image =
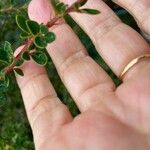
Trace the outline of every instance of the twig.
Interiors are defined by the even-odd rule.
[[[33,40],[31,39],[29,39],[20,52],[16,57],[14,57],[13,63],[4,69],[4,71],[3,71],[5,75],[6,75],[13,70],[13,69],[17,62],[25,51],[30,47],[31,44],[32,46]]]
[[[21,57],[24,52],[28,50],[28,49],[33,43],[33,39],[29,38],[31,39],[28,39],[28,40],[22,49],[17,56],[15,56],[12,64],[11,64],[3,70],[3,73],[6,75],[12,71],[15,66],[17,62]],[[74,6],[76,2],[74,3],[67,9],[66,13],[63,14],[59,16],[56,16],[48,22],[46,26],[49,28],[51,28],[54,24],[55,26],[55,24],[58,20],[62,18],[66,15],[71,12],[75,12],[76,11]],[[11,8],[7,8],[9,9],[1,10],[2,11],[9,11],[13,9]]]

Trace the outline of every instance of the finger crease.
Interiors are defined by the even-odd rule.
[[[21,87],[20,85],[21,90],[22,90],[26,87],[28,83],[32,81],[34,79],[38,78],[42,76],[47,76],[45,72],[44,73],[36,74],[37,75],[32,75],[25,83],[25,85],[24,83]]]
[[[65,74],[64,73],[66,69],[67,68],[73,64],[77,61],[82,59],[83,58],[84,58],[89,55],[83,50],[79,50],[81,51],[78,51],[74,53],[67,57],[64,61],[58,68],[58,70],[59,70],[61,74]]]
[[[91,30],[91,33],[88,35],[92,35],[94,42],[95,43],[96,43],[98,39],[102,39],[103,37],[104,36],[110,32],[115,28],[121,24],[123,23],[118,18],[111,15],[111,16],[106,19],[105,21],[101,22],[98,23],[94,29],[95,30]]]
[[[90,91],[95,89],[96,87],[100,87],[98,88],[103,87],[102,90],[105,91],[110,92],[115,91],[115,86],[113,83],[111,87],[110,85],[110,81],[107,85],[107,81],[102,81],[104,82],[98,82],[94,84],[80,92],[79,96],[76,98],[79,99],[84,95]]]
[[[43,97],[38,100],[37,101],[31,109],[30,111],[34,111],[41,103],[42,102],[48,100],[54,99],[58,98],[57,95],[49,95],[51,94],[48,95]],[[56,104],[57,104],[57,103],[56,102]]]

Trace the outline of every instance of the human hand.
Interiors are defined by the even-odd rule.
[[[137,64],[125,74],[122,84],[117,89],[113,82],[103,69],[91,58],[88,55],[84,47],[71,29],[67,24],[63,24],[53,29],[57,36],[57,40],[48,46],[47,49],[55,65],[62,80],[82,113],[73,119],[65,105],[61,103],[49,80],[44,68],[39,66],[32,62],[28,62],[23,65],[24,77],[17,77],[18,82],[21,90],[27,113],[33,131],[35,146],[37,150],[146,150],[150,149],[150,67],[150,63],[149,59],[144,59]],[[100,15],[94,16],[83,14],[70,14],[88,34],[94,43],[99,53],[118,76],[120,75],[128,63],[135,58],[141,55],[150,53],[150,46],[139,34],[128,26],[122,23],[109,7],[101,0],[89,0],[87,7],[99,9],[102,13]],[[141,28],[150,35],[150,0],[114,0],[119,4],[129,10],[136,19]],[[32,0],[29,7],[29,14],[30,18],[39,22],[39,23],[48,21],[50,18],[49,14],[51,10],[49,6],[48,0]],[[73,2],[73,0],[68,0],[68,2]]]

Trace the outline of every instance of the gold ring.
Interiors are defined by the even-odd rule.
[[[120,76],[120,79],[123,79],[124,75],[133,67],[141,60],[145,58],[150,58],[150,54],[144,54],[146,55],[142,55],[134,59],[128,63],[128,64],[124,69]]]

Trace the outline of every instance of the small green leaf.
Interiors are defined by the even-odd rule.
[[[65,13],[66,9],[67,11],[68,5],[65,4],[61,2],[57,4],[56,7],[57,10],[60,14]]]
[[[10,55],[12,56],[13,55],[13,51],[11,47],[11,44],[7,41],[5,41],[4,47],[4,51],[5,51]]]
[[[19,28],[23,31],[27,33],[29,33],[28,26],[27,28],[26,22],[26,18],[25,18],[22,16],[17,15],[16,18],[16,22]]]
[[[37,22],[29,20],[27,20],[26,23],[28,29],[32,35],[37,35],[40,31],[40,26]]]
[[[5,76],[3,72],[0,72],[0,92],[6,92],[9,86],[9,78],[6,76]]]
[[[8,64],[12,63],[13,59],[13,51],[11,47],[11,44],[10,43],[6,41],[4,44],[4,49],[0,51],[0,60],[1,60],[8,63]]]
[[[57,5],[61,2],[58,0],[52,0],[50,1],[56,13],[58,12],[57,9]]]
[[[100,14],[100,11],[93,9],[80,9],[79,11],[82,13],[90,14],[93,15]]]
[[[60,0],[51,0],[51,3],[55,11],[55,12],[57,15],[65,13],[68,8],[68,5],[59,1]]]
[[[20,67],[18,66],[20,66],[24,63],[24,59],[21,58],[17,61],[16,66]]]
[[[49,31],[47,26],[43,25],[41,25],[40,28],[41,33],[45,34],[44,35],[48,33]]]
[[[88,0],[79,0],[80,7],[81,6],[82,6],[86,4]]]
[[[20,38],[22,39],[26,39],[30,37],[30,34],[29,34],[25,32],[24,32],[20,34]]]
[[[9,63],[5,61],[0,59],[0,70],[1,70],[8,66],[9,64]]]
[[[28,49],[30,50],[34,50],[36,47],[34,43],[31,45],[30,46]]]
[[[30,56],[28,52],[24,52],[22,55],[22,58],[27,61],[29,61],[30,60]]]
[[[31,55],[32,59],[37,63],[43,66],[47,64],[48,59],[45,53],[40,51],[35,51],[37,52],[33,52]]]
[[[77,11],[79,10],[79,8],[86,4],[88,0],[78,0],[74,5]]]
[[[9,56],[7,52],[5,51],[3,50],[5,49],[0,49],[0,61],[1,65],[0,63],[1,68],[3,66],[8,66],[9,65],[11,61]]]
[[[16,73],[21,76],[25,76],[24,75],[23,71],[19,68],[14,68],[15,73]]]
[[[45,39],[43,39],[45,38],[41,36],[37,36],[34,41],[34,45],[35,43],[36,47],[41,48],[45,48],[47,45],[47,43]]]
[[[55,41],[56,37],[54,33],[52,32],[50,32],[46,34],[45,37],[47,43],[51,43],[51,42]]]

